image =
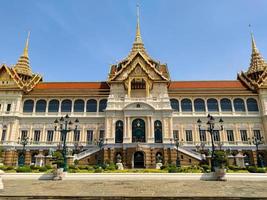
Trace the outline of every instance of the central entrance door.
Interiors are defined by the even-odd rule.
[[[133,119],[132,126],[132,142],[146,142],[145,133],[145,121],[141,119],[135,119],[134,121]]]
[[[134,154],[134,168],[145,168],[144,161],[144,153],[140,151],[136,152]]]

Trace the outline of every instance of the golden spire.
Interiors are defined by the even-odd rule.
[[[28,57],[28,50],[29,42],[30,32],[29,30],[28,34],[25,46],[23,54],[24,57]]]
[[[250,66],[247,72],[247,74],[254,78],[252,79],[257,79],[260,74],[265,70],[266,70],[267,66],[266,61],[265,63],[264,59],[257,48],[256,43],[255,41],[253,32],[251,30],[251,40],[252,48],[251,59]],[[249,25],[250,27],[252,26],[250,25]]]
[[[137,21],[136,32],[135,43],[144,43],[142,41],[140,29],[140,14],[139,5],[137,5]]]
[[[14,68],[19,75],[21,75],[22,78],[26,80],[30,77],[32,77],[32,73],[29,62],[28,49],[29,44],[29,40],[30,32],[28,32],[28,36],[27,37],[25,46],[23,52]]]

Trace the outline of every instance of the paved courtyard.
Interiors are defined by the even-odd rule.
[[[147,180],[108,180],[67,180],[62,181],[42,180],[31,180],[19,179],[17,180],[4,180],[5,190],[0,192],[0,200],[5,196],[26,196],[30,195],[37,196],[87,196],[94,197],[98,196],[113,197],[117,196],[126,197],[138,196],[139,197],[219,197],[256,197],[259,199],[267,198],[267,181],[232,181],[218,182],[194,180]]]

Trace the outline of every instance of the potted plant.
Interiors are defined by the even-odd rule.
[[[60,151],[56,151],[54,152],[53,152],[52,156],[52,160],[53,160],[52,164],[56,165],[56,169],[53,173],[54,175],[54,180],[62,180],[63,176],[63,171],[64,159],[62,153]]]
[[[214,154],[215,171],[215,174],[217,178],[217,180],[225,180],[223,179],[226,173],[226,171],[225,167],[227,163],[227,156],[225,152],[226,151],[218,150],[220,151],[215,151]]]

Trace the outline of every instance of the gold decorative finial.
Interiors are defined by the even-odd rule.
[[[252,28],[251,24],[249,24],[251,37],[252,45],[252,53],[259,53],[259,52],[256,46],[256,42],[255,41],[253,32],[251,26]]]
[[[138,3],[137,5],[137,23],[136,32],[135,43],[144,43],[142,41],[140,29],[140,18],[139,20],[140,16],[140,11]]]
[[[23,53],[23,56],[28,57],[28,49],[29,43],[30,31],[28,31],[28,34],[25,46]]]

